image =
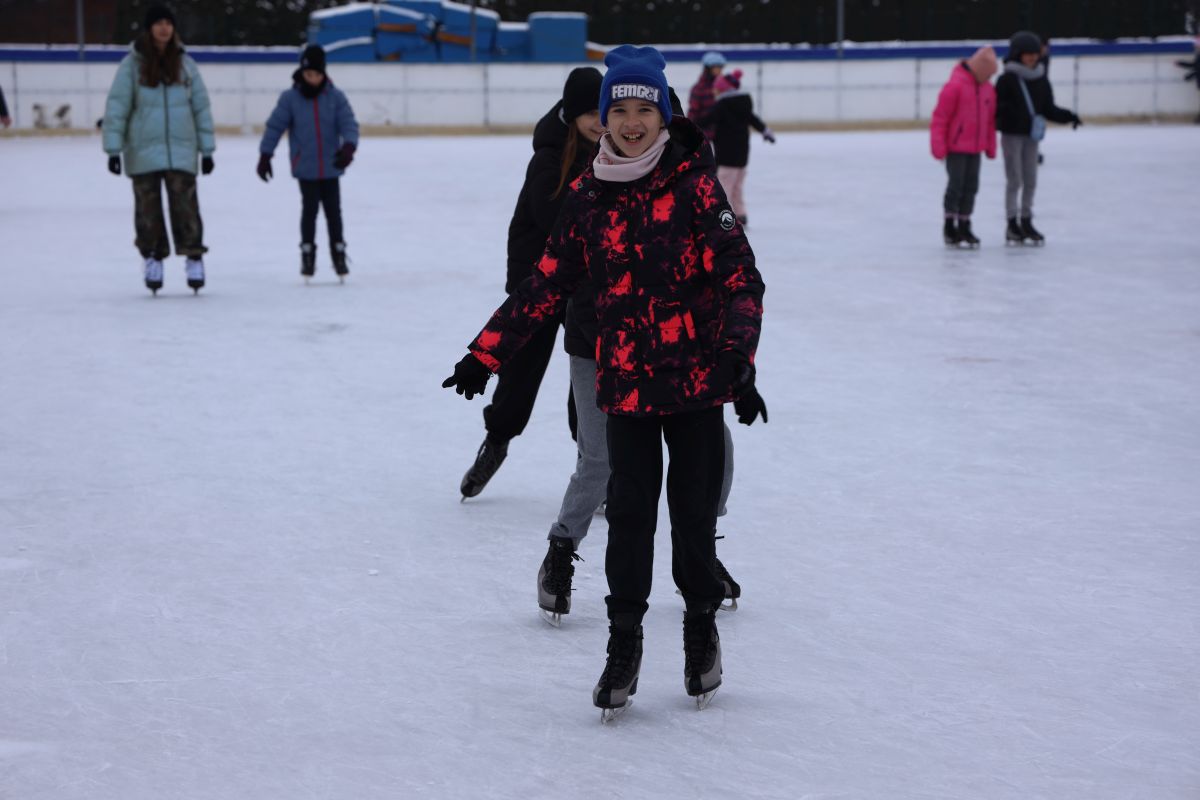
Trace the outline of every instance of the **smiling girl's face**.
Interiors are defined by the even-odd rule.
[[[647,101],[631,98],[625,98],[614,103],[609,107],[607,115],[608,130],[615,146],[626,157],[635,158],[646,152],[655,141],[665,124],[661,113],[656,105]]]

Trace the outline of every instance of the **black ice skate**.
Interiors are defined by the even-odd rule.
[[[719,558],[714,558],[714,572],[717,578],[722,581],[725,591],[725,602],[721,606],[721,610],[736,611],[738,607],[737,601],[741,593],[740,586],[731,576]]]
[[[605,667],[593,693],[593,704],[601,710],[601,723],[608,723],[632,706],[632,695],[636,694],[643,650],[642,646],[643,630],[641,625],[619,624],[615,621],[610,626],[610,636],[607,649],[608,655]]]
[[[575,560],[583,560],[575,553],[573,540],[565,537],[551,537],[549,547],[538,573],[538,601],[542,616],[550,624],[558,628],[561,624],[561,616],[570,613],[572,584]]]
[[[316,246],[312,243],[302,243],[300,247],[301,251],[301,274],[306,283],[315,274],[316,254]]]
[[[342,242],[338,242],[331,245],[331,256],[334,270],[340,282],[344,283],[345,277],[349,272],[347,264],[346,245]]]
[[[979,248],[981,241],[972,233],[971,224],[969,218],[962,217],[959,221],[958,231],[959,241],[963,244],[972,249]]]
[[[200,288],[203,288],[205,284],[205,274],[203,262],[199,257],[188,257],[185,266],[188,286],[193,289],[194,294],[198,294]]]
[[[1017,218],[1009,218],[1007,224],[1005,236],[1005,240],[1006,246],[1016,246],[1025,244],[1025,234],[1018,221]]]
[[[688,695],[695,698],[697,709],[702,710],[707,707],[722,681],[722,668],[720,642],[715,622],[715,612],[711,610],[701,611],[690,611],[684,616],[683,631],[685,659],[684,674],[685,688]]]
[[[960,239],[956,219],[952,217],[946,217],[944,222],[943,233],[944,242],[948,246],[956,247],[959,243]]]
[[[163,283],[163,266],[162,261],[156,258],[150,257],[145,259],[144,270],[144,279],[146,287],[156,296],[158,290],[162,289]]]
[[[464,475],[460,488],[463,499],[477,496],[483,489],[494,475],[505,459],[507,454],[508,440],[494,439],[489,433],[480,447],[474,463]]]
[[[1043,246],[1045,241],[1044,236],[1032,226],[1032,217],[1021,217],[1021,228],[1026,238],[1035,246]]]

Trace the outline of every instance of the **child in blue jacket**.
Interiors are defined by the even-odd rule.
[[[264,182],[272,178],[271,158],[284,131],[288,133],[292,175],[299,181],[302,198],[301,233],[301,273],[306,279],[314,274],[316,255],[315,234],[318,209],[324,208],[334,269],[341,280],[348,272],[340,206],[339,177],[353,159],[359,139],[358,125],[346,96],[327,78],[325,52],[320,46],[310,45],[302,53],[299,67],[293,75],[294,86],[282,93],[274,110],[268,119],[261,143],[257,173]]]

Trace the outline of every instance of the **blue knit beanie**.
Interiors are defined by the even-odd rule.
[[[599,109],[602,124],[607,125],[607,112],[613,102],[629,98],[645,100],[656,105],[662,115],[665,124],[669,124],[672,117],[667,80],[664,71],[666,61],[662,54],[654,47],[637,47],[622,45],[609,52],[605,58],[605,64],[608,68],[602,83]]]

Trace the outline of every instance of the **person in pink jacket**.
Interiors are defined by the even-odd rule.
[[[997,142],[995,121],[996,93],[989,79],[998,71],[998,59],[992,47],[983,47],[955,67],[940,93],[931,120],[931,147],[934,158],[945,161],[949,178],[944,197],[944,240],[947,245],[978,247],[981,241],[971,231],[970,219],[979,185],[981,154],[986,154],[989,159],[995,159]]]

